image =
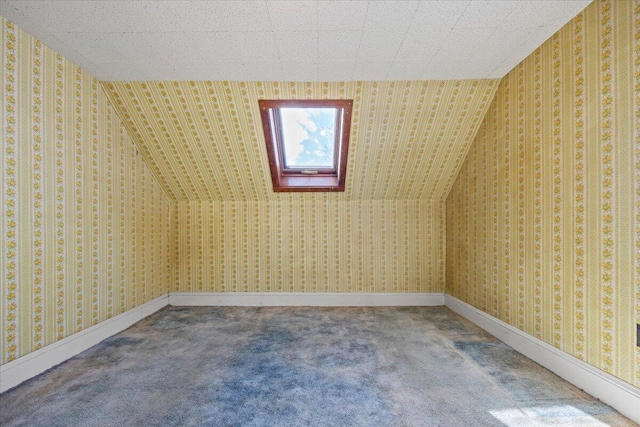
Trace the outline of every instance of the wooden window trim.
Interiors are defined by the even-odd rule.
[[[353,101],[349,100],[258,100],[262,121],[274,192],[343,192],[345,188],[347,163]],[[300,170],[284,167],[282,136],[279,120],[278,109],[284,107],[307,108],[337,108],[340,120],[336,120],[336,147],[333,152],[337,154],[335,169],[313,169],[314,175],[307,174]]]

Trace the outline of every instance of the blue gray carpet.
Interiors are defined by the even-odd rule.
[[[443,307],[396,308],[388,307],[362,308],[255,308],[237,307],[215,308],[190,308],[168,307],[62,364],[0,396],[0,426],[432,426],[628,426],[634,423]]]

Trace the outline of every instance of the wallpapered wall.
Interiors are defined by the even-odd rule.
[[[178,209],[179,237],[177,259],[176,291],[241,292],[444,292],[444,206],[443,202],[382,200],[364,201],[337,201],[315,192],[300,200],[301,195],[287,195],[274,201],[242,202],[179,202]]]
[[[180,291],[341,292],[444,292],[444,201],[498,86],[497,80],[469,80],[465,81],[339,82],[107,82],[104,87],[167,193],[178,199],[175,289]],[[306,98],[354,99],[346,188],[344,193],[289,194],[273,193],[257,99],[302,99]]]
[[[634,340],[640,289],[640,170],[640,2],[596,1],[504,78],[447,201],[446,292],[518,328],[635,385],[640,385],[640,366]]]
[[[172,205],[140,157],[96,79],[2,18],[2,63],[0,67],[2,91],[2,160],[0,164],[2,180],[0,255],[0,365],[116,315],[168,292],[171,276],[169,259],[173,255],[170,241]]]
[[[354,99],[348,160],[346,191],[330,196],[335,200],[440,200],[444,201],[497,88],[499,80],[466,80],[459,81],[288,82],[173,81],[169,82],[106,82],[104,86],[124,122],[167,194],[177,200],[244,201],[275,200],[281,197],[273,192],[258,104],[258,99]]]

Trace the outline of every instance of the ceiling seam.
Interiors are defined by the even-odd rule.
[[[454,29],[455,28],[462,17],[471,3],[471,0],[469,0],[463,11],[458,17],[458,18],[454,24],[450,29]]]
[[[452,31],[457,25],[469,6],[471,2],[471,0],[469,0],[463,11],[458,17],[458,18],[455,23],[450,29],[449,27],[449,32],[438,48],[431,57],[429,61],[426,66],[427,67],[430,65],[440,52],[442,49],[442,45],[443,47],[451,36]]]
[[[360,56],[361,47],[362,43],[362,39],[364,35],[365,30],[364,27],[366,25],[366,21],[368,16],[370,0],[367,3],[367,8],[365,12],[365,16],[364,17],[362,30],[360,34],[360,38],[358,42],[358,47],[356,55],[356,59],[354,63],[353,67],[351,71],[351,78],[353,78],[353,74],[355,73],[355,67],[357,63]]]
[[[282,77],[284,74],[284,70],[281,57],[280,54],[280,48],[276,38],[276,33],[274,29],[273,22],[269,8],[268,1],[266,0],[264,2],[266,8],[272,35],[274,42],[275,40],[276,47],[275,52],[276,50],[279,65],[281,74]]]
[[[408,34],[416,14],[419,7],[419,4],[415,9],[412,16],[411,21],[410,19],[409,24],[406,29],[404,35],[400,44],[400,47],[403,45],[406,39],[407,35]],[[396,52],[389,69],[385,75],[385,79],[388,79],[389,73],[390,73],[392,68],[395,63],[400,51],[400,48],[399,48]]]

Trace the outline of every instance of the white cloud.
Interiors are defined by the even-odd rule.
[[[333,132],[331,130],[327,129],[323,129],[320,131],[320,135],[325,138],[329,138],[333,136]]]
[[[284,148],[286,157],[290,163],[294,163],[303,150],[302,142],[310,137],[307,130],[313,132],[316,130],[316,124],[310,118],[309,112],[304,109],[294,108],[282,108],[281,112],[284,140]]]

